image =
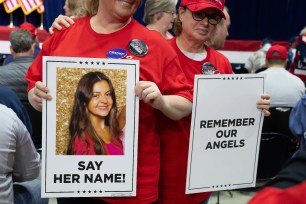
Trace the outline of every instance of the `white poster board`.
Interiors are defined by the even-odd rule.
[[[265,75],[250,74],[246,75],[198,75],[195,77],[193,107],[189,149],[186,185],[186,194],[251,187],[255,186],[257,169],[257,165],[262,125],[264,117],[262,111],[256,108],[256,104],[264,90]]]
[[[43,83],[47,86],[52,97],[51,101],[43,101],[43,128],[42,149],[42,197],[92,197],[125,196],[136,196],[137,158],[138,136],[138,99],[135,95],[134,90],[136,83],[139,79],[139,61],[133,60],[100,59],[94,58],[49,57],[44,57],[43,62]],[[67,155],[69,139],[69,121],[72,116],[71,112],[77,85],[83,75],[89,72],[94,72],[96,71],[104,73],[111,80],[115,90],[118,112],[126,105],[126,114],[128,118],[122,131],[124,132],[122,140],[123,148],[123,155]]]

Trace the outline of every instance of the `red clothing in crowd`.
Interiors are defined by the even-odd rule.
[[[178,203],[183,204],[197,204],[209,197],[211,193],[185,194],[188,155],[190,131],[191,119],[191,115],[178,121],[174,121],[162,116],[162,126],[161,155],[161,170],[159,192],[159,203],[172,204]],[[174,48],[178,55],[183,71],[185,74],[189,83],[193,86],[194,80],[194,76],[197,74],[202,74],[202,65],[207,62],[213,64],[220,74],[232,74],[232,68],[227,58],[220,53],[210,48],[206,47],[207,53],[207,57],[202,61],[195,61],[185,56],[176,45],[176,38],[169,40],[170,45]],[[206,165],[204,160],[202,165]]]
[[[296,53],[292,63],[290,66],[289,72],[293,73],[295,75],[300,78],[306,83],[306,34],[303,34],[299,36],[297,42]]]
[[[26,78],[29,83],[28,90],[32,89],[37,81],[42,81],[42,56],[59,56],[82,57],[105,58],[107,52],[116,48],[123,48],[128,52],[127,56],[132,56],[134,60],[140,60],[140,80],[152,81],[156,83],[162,94],[173,95],[178,95],[186,98],[192,100],[190,88],[187,84],[178,59],[176,54],[166,41],[159,33],[150,31],[135,20],[133,20],[127,25],[119,31],[109,34],[98,34],[90,27],[90,17],[86,17],[77,20],[73,26],[60,32],[55,32],[44,44],[41,52],[29,69]],[[151,203],[158,200],[158,186],[160,163],[160,132],[157,127],[159,120],[158,116],[160,112],[148,105],[140,101],[139,116],[138,158],[137,177],[137,193],[136,197],[107,198],[101,198],[110,203]],[[129,49],[129,42],[135,39],[141,39],[148,47],[148,53],[143,56],[135,56]]]
[[[256,194],[248,203],[249,204],[266,204],[264,203],[271,204],[306,204],[305,196],[306,188],[306,181],[296,186],[291,187],[287,189],[283,189],[272,187],[267,187],[263,190]]]

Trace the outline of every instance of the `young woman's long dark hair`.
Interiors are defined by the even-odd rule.
[[[117,107],[115,91],[111,81],[104,73],[100,72],[89,72],[82,77],[79,82],[76,90],[74,100],[72,112],[69,124],[69,129],[70,139],[67,152],[68,155],[73,155],[76,151],[74,148],[74,142],[77,137],[87,143],[87,147],[89,147],[89,143],[85,137],[84,133],[88,133],[91,137],[93,141],[95,153],[98,155],[102,155],[105,154],[104,142],[98,135],[91,123],[87,115],[87,106],[90,100],[93,96],[93,88],[94,84],[100,81],[105,81],[109,84],[110,90],[111,95],[113,102],[111,109],[109,113],[105,118],[105,125],[109,127],[112,140],[116,138],[120,143],[121,141],[120,136],[121,132],[117,118]]]

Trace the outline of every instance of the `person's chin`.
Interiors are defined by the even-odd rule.
[[[117,0],[117,2],[122,8],[127,9],[133,9],[135,6],[135,2],[131,0]]]

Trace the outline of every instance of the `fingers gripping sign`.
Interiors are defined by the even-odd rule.
[[[164,101],[163,100],[163,96],[160,91],[156,84],[152,82],[148,81],[141,81],[136,84],[135,91],[136,95],[140,98],[139,99],[144,101],[144,103],[146,103],[153,107],[153,108],[158,109],[160,110],[163,105]]]
[[[258,109],[262,109],[264,113],[265,116],[269,116],[270,114],[269,110],[270,106],[270,96],[266,93],[265,93],[261,95],[261,99],[258,101],[257,102],[257,107]]]
[[[44,99],[49,100],[53,99],[52,98],[50,94],[47,92],[49,92],[48,88],[41,82],[39,81],[35,83],[35,87],[29,91],[28,97],[30,102],[35,109],[39,111],[41,111],[42,107],[42,102]]]

